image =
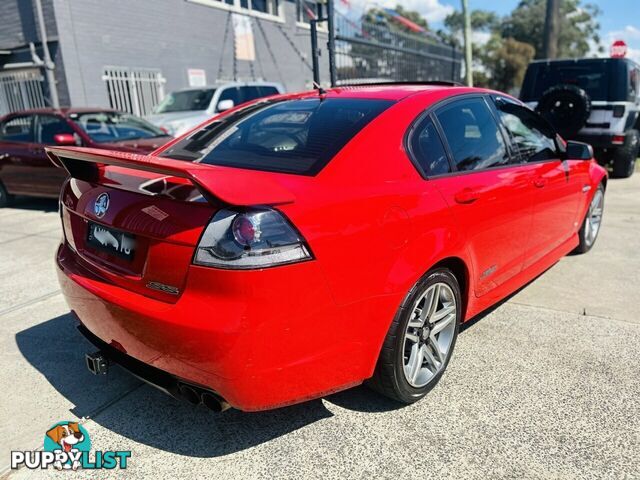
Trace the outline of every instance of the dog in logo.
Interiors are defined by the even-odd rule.
[[[70,422],[66,425],[58,425],[45,432],[47,436],[60,446],[62,451],[66,453],[74,452],[74,453],[79,451],[73,447],[84,440],[84,436],[79,428],[78,423]],[[59,470],[71,468],[72,470],[76,470],[80,467],[80,462],[76,460],[71,465],[65,464],[64,467],[60,461],[55,462],[54,467]]]

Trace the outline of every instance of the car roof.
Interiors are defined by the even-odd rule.
[[[341,86],[325,90],[324,98],[365,98],[398,101],[415,94],[426,92],[435,93],[435,92],[448,91],[452,94],[465,93],[471,91],[481,91],[481,89],[472,89],[461,85],[445,84],[395,83],[391,84],[375,84],[363,85]],[[284,95],[285,97],[300,98],[306,98],[319,95],[318,89],[298,94],[292,94]]]
[[[260,86],[275,87],[279,89],[280,91],[284,91],[281,84],[275,82],[255,81],[249,81],[245,82],[239,81],[236,82],[231,81],[227,82],[222,82],[200,86],[194,86],[177,89],[171,92],[178,92],[199,90],[208,89],[215,89],[238,86]]]
[[[542,64],[567,65],[587,63],[601,63],[624,62],[633,64],[638,65],[633,59],[625,57],[626,58],[598,57],[588,58],[569,59],[571,58],[548,60],[550,59],[544,59],[534,60],[529,64]]]

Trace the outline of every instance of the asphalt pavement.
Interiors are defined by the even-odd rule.
[[[1,370],[0,478],[61,478],[59,471],[8,470],[10,451],[42,448],[45,429],[61,420],[79,421],[89,431],[94,449],[132,451],[125,478],[323,478],[493,478],[640,478],[640,299],[637,288],[640,283],[640,176],[639,172],[630,180],[609,180],[602,231],[595,247],[586,255],[568,256],[511,298],[473,322],[461,333],[451,362],[441,382],[421,402],[404,408],[361,387],[288,408],[258,413],[244,413],[232,410],[219,415],[173,400],[115,367],[106,377],[93,377],[84,366],[84,354],[91,348],[76,331],[56,281],[52,257],[61,235],[55,202],[26,200],[0,211],[0,347]],[[122,478],[122,471],[82,471],[82,478]]]

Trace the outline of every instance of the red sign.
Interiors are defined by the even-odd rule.
[[[622,58],[626,57],[627,53],[627,44],[622,40],[617,40],[613,42],[610,51],[610,56],[613,58]]]

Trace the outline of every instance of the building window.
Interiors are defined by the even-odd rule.
[[[189,1],[206,5],[244,13],[247,12],[256,16],[281,19],[282,18],[280,7],[281,0],[189,0]]]
[[[33,108],[41,108],[46,106],[45,97],[43,91],[43,78],[41,73],[36,69],[30,69],[28,70],[8,71],[0,72],[0,116],[15,111]]]
[[[324,8],[324,2],[320,0],[296,0],[297,22],[304,25],[309,25],[311,20],[315,19],[322,18],[324,13],[323,6]],[[318,27],[321,28],[325,25],[319,22]]]

